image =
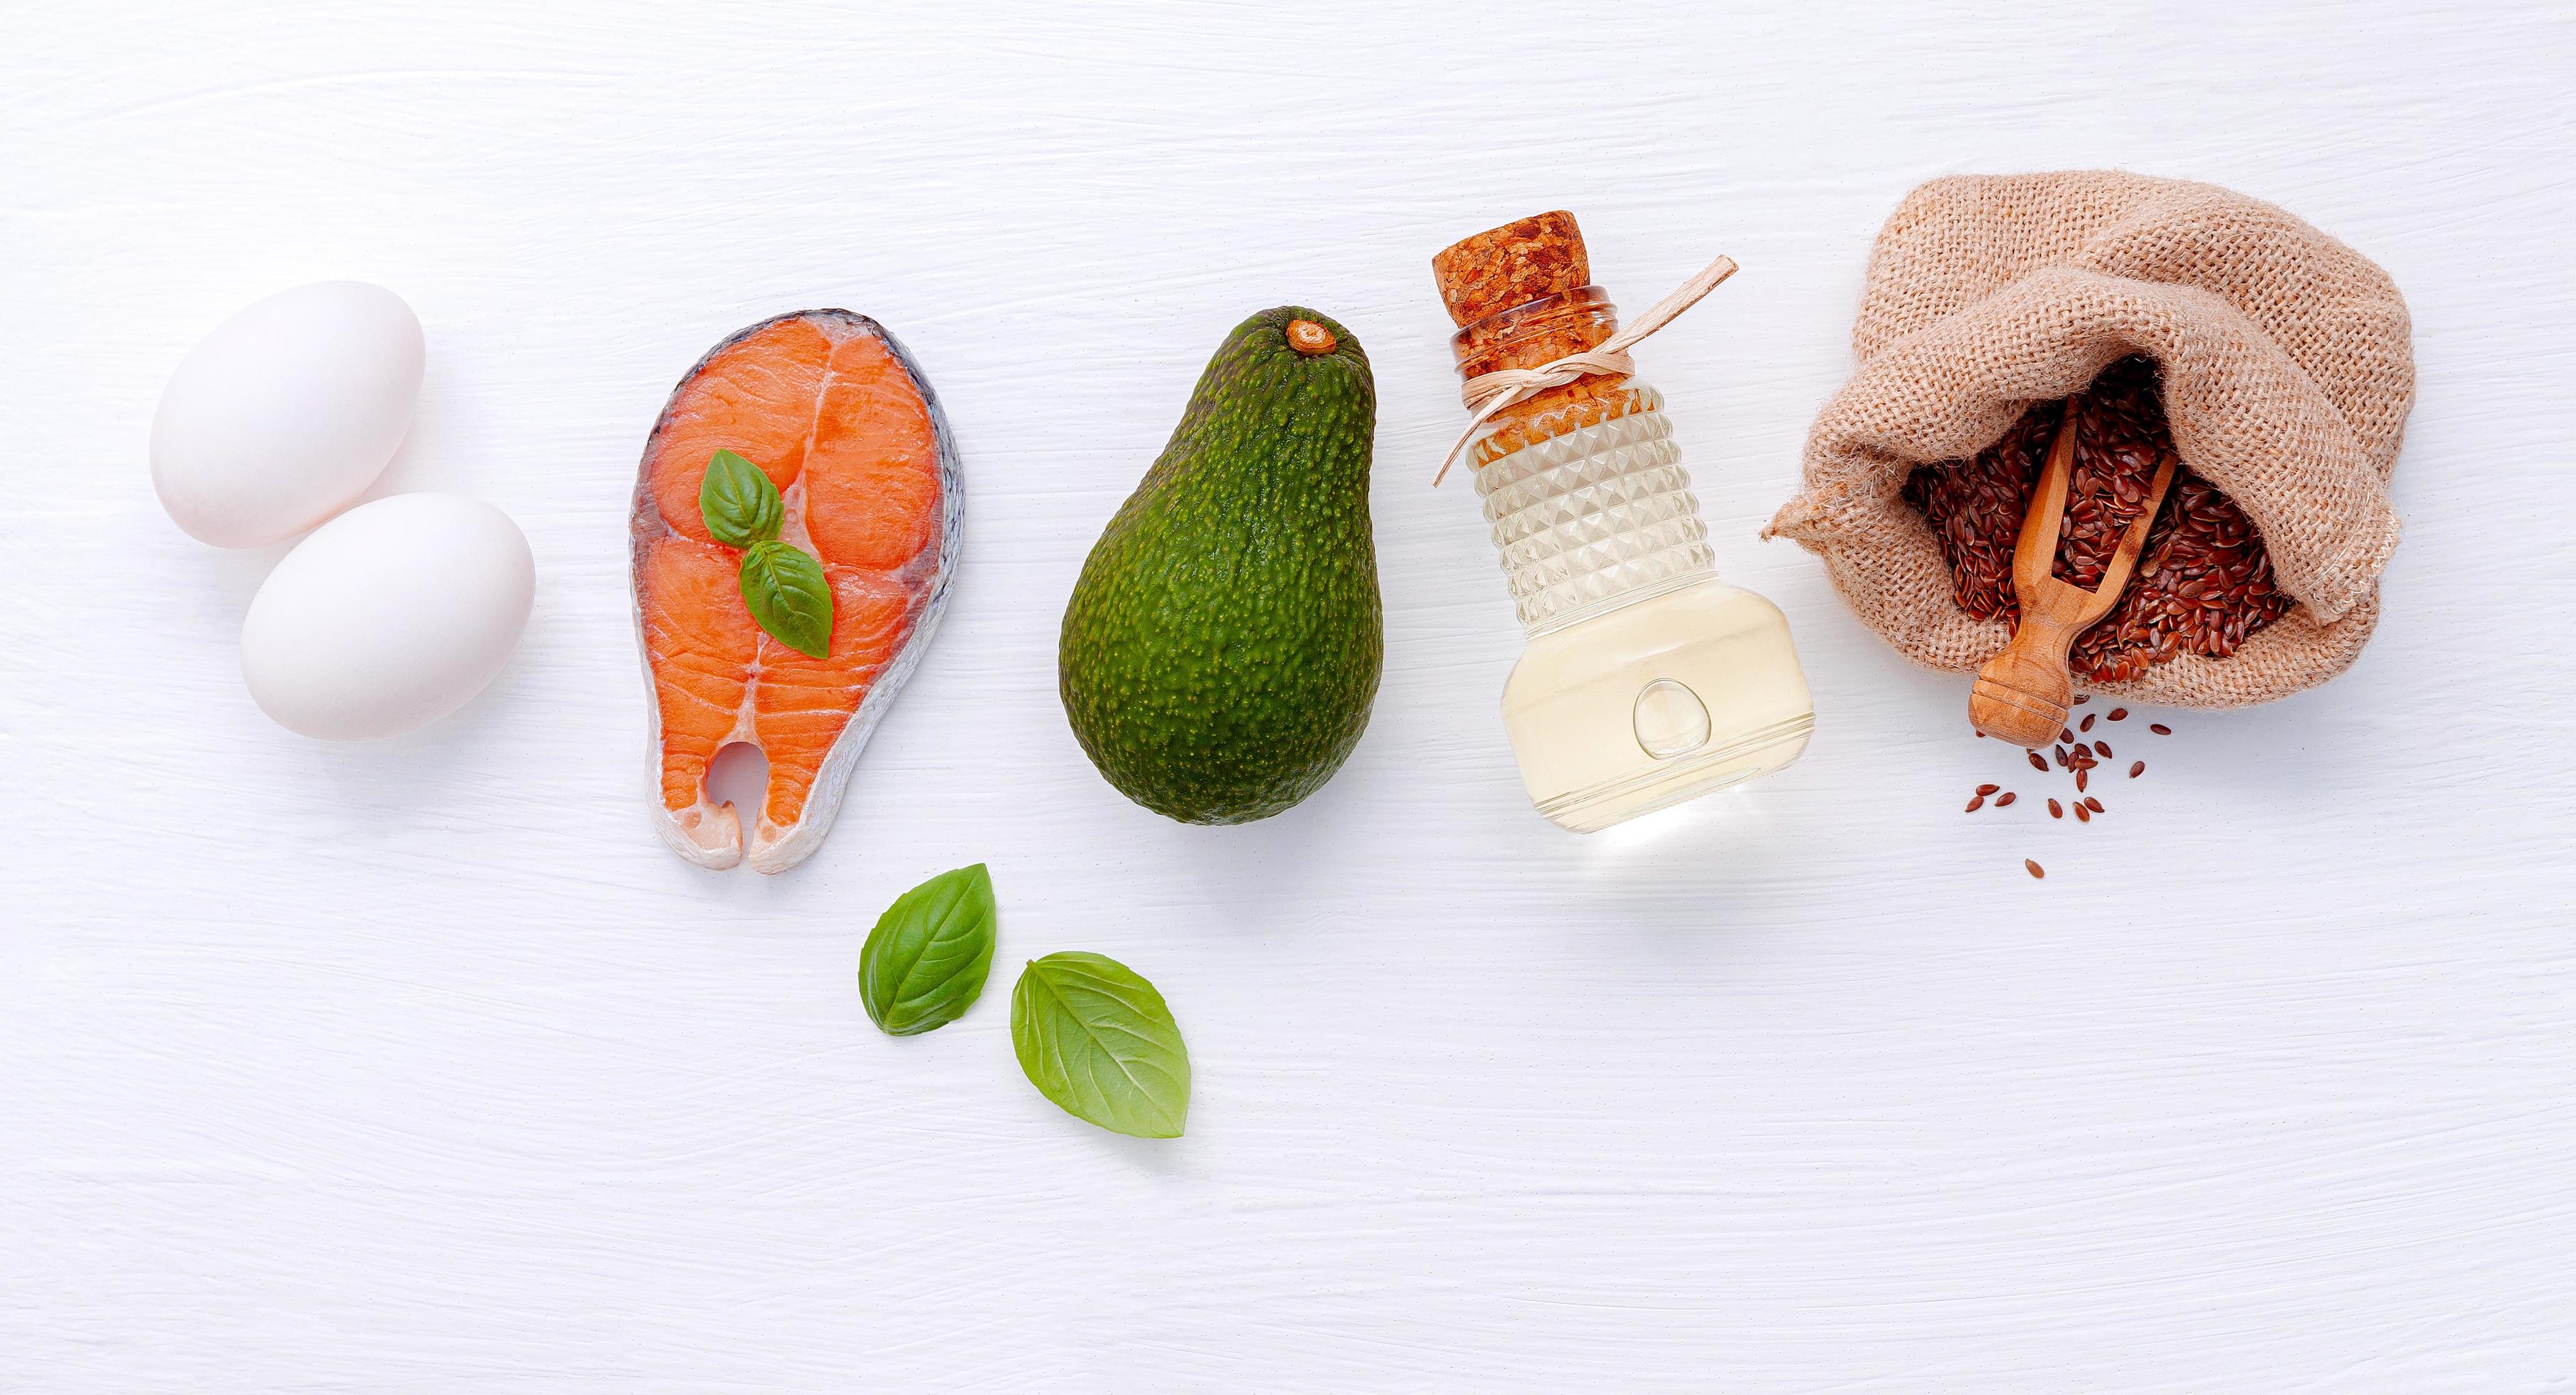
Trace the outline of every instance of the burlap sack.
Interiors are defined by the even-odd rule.
[[[2213,186],[2105,171],[1940,179],[1912,191],[1879,233],[1852,337],[1859,369],[1818,415],[1805,447],[1802,487],[1765,529],[1818,553],[1847,604],[1910,660],[1938,669],[1973,670],[2007,643],[2006,623],[1974,620],[1952,600],[1952,578],[1927,523],[1898,493],[1915,464],[1969,456],[1997,440],[2031,403],[2077,392],[2114,360],[2139,352],[2158,361],[2174,443],[2188,466],[2233,498],[2260,530],[2281,588],[2300,604],[2224,660],[2184,654],[2127,683],[2079,687],[2160,703],[2223,708],[2267,701],[2323,683],[2352,664],[2378,617],[2377,580],[2399,538],[2386,487],[2414,395],[2409,313],[2394,283],[2373,263],[2279,208]]]

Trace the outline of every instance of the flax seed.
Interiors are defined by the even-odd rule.
[[[2145,763],[2141,760],[2133,762],[2128,772],[2129,778],[2135,779],[2140,776],[2145,768]]]
[[[2045,875],[2044,869],[2034,860],[2025,858],[2024,866],[2034,879],[2043,879]]]
[[[2058,426],[2070,409],[2075,413],[2074,462],[2052,576],[2083,589],[2097,589],[2128,525],[2142,508],[2154,473],[2170,460],[2175,469],[2174,483],[2153,518],[2134,576],[2108,614],[2075,638],[2068,659],[2079,681],[2127,682],[2185,652],[2221,659],[2289,611],[2292,601],[2279,587],[2259,532],[2232,500],[2182,462],[2172,439],[2153,361],[2132,356],[2110,365],[2076,398],[2036,404],[1994,444],[1971,458],[1922,464],[1909,474],[1900,493],[1923,514],[1952,573],[1954,602],[1977,619],[2021,618],[2011,576],[2019,530]]]
[[[2017,794],[2011,791],[2005,791],[1995,801],[1996,807],[2000,808],[2008,806],[2015,802]]]
[[[2161,736],[2168,736],[2172,734],[2171,729],[2162,723],[2151,723],[2149,728],[2151,732]]]

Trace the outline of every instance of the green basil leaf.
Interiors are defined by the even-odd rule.
[[[779,491],[764,471],[733,451],[720,449],[713,453],[698,498],[704,523],[715,542],[742,549],[778,537],[783,521],[783,502]]]
[[[764,630],[792,648],[813,658],[826,657],[833,624],[832,593],[819,562],[811,555],[775,539],[756,542],[745,552],[739,574],[740,590],[749,611]]]
[[[1061,952],[1028,962],[1013,992],[1011,1028],[1015,1052],[1026,1075],[1042,1094],[1074,1116],[1118,1133],[1150,1138],[1178,1137],[1183,1133],[1190,1092],[1190,1070],[1185,1044],[1165,1000],[1149,982],[1115,960],[1087,952]]]
[[[884,913],[862,948],[858,977],[863,1003],[872,1021],[888,1035],[903,1036],[927,1032],[957,1019],[977,1000],[986,983],[995,941],[996,906],[987,867],[980,863],[941,874],[904,893]]]

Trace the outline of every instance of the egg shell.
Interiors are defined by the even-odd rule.
[[[170,516],[191,536],[219,547],[265,547],[319,525],[358,499],[384,470],[409,430],[420,393],[425,357],[421,326],[409,306],[386,288],[355,281],[328,281],[283,291],[257,302],[218,325],[174,369],[158,405],[150,444],[153,485]]]
[[[245,681],[258,706],[287,729],[321,740],[363,740],[394,735],[426,725],[466,704],[500,672],[523,631],[533,603],[533,558],[523,533],[505,513],[479,500],[456,494],[418,493],[381,498],[339,515],[298,544],[265,579],[246,614],[240,650]]]

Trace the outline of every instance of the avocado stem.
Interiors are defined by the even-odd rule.
[[[1333,334],[1323,326],[1310,320],[1298,319],[1288,325],[1285,332],[1289,345],[1302,355],[1313,356],[1333,351],[1337,342]]]

